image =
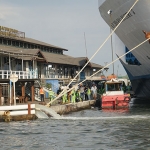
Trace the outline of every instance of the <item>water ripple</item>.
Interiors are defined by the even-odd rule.
[[[38,119],[34,121],[27,121],[4,123],[0,123],[0,138],[1,148],[5,150],[19,150],[32,150],[36,149],[51,150],[73,150],[71,149],[80,150],[128,150],[145,150],[150,148],[150,109],[144,110],[140,109],[136,114],[136,110],[132,110],[127,112],[106,112],[95,110],[85,110],[80,112],[74,113],[68,115],[64,115],[62,119],[59,120],[55,119],[50,119],[46,120]]]

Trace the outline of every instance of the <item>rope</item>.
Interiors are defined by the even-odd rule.
[[[137,48],[149,40],[150,40],[150,38],[147,39],[136,46],[121,56],[116,59],[112,62],[108,64],[101,69],[99,70],[89,77],[76,85],[76,86],[79,85],[92,77],[101,71],[105,68],[112,64],[123,57],[124,56]],[[69,91],[64,92],[64,94],[65,94],[75,88],[75,86],[73,86],[73,87],[68,90]],[[54,98],[54,100],[48,103],[48,105],[49,105],[56,100]],[[59,96],[58,95],[58,97],[59,97]]]
[[[114,54],[113,45],[112,34],[111,36],[111,44],[112,56],[112,62],[114,59]],[[110,13],[110,34],[112,31],[111,26],[112,16]],[[114,73],[114,63],[113,65],[113,75]]]
[[[94,54],[84,66],[77,74],[67,86],[66,89],[68,88],[70,84],[74,81],[74,79],[78,78],[77,77],[83,70],[87,65],[94,57],[104,45],[107,41],[112,35],[123,21],[129,13],[139,0],[136,0],[135,2],[129,10],[124,16],[117,26],[116,26],[114,30],[113,29],[110,35],[109,35],[103,43],[97,50]],[[52,101],[51,101],[51,103],[59,98],[64,94],[67,92],[64,93],[65,90],[64,90]],[[50,102],[48,103],[49,105],[50,103]]]

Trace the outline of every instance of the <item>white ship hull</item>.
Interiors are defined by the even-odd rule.
[[[145,35],[142,31],[150,32],[150,0],[139,0],[137,3],[130,12],[125,19],[120,25],[115,32],[116,34],[129,50],[140,44],[142,42],[146,40]],[[150,44],[148,41],[142,45],[134,50],[132,53],[137,59],[140,63],[142,65],[129,65],[124,62],[121,59],[121,62],[125,69],[130,79],[132,84],[133,90],[138,98],[141,98],[150,99]],[[101,0],[99,0],[99,10],[102,17],[109,26],[113,29],[116,27],[123,17],[129,10],[133,4],[134,4],[135,0],[105,0],[102,4],[101,2],[100,4]],[[112,11],[111,18],[110,20],[110,14],[109,16],[108,12],[110,10]]]

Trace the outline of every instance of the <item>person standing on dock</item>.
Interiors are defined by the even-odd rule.
[[[43,101],[44,103],[44,91],[42,86],[39,91],[41,100],[41,103]]]
[[[76,95],[76,102],[80,102],[81,100],[80,94],[80,90],[78,89],[77,88]]]
[[[57,97],[61,92],[62,91],[60,87],[59,88],[57,91]]]
[[[88,85],[87,92],[88,100],[91,100],[91,90]]]
[[[54,99],[55,95],[55,94],[50,87],[49,96],[50,101],[52,101]]]
[[[86,100],[88,100],[87,90],[88,90],[87,86],[84,86],[85,99]]]
[[[97,88],[95,84],[94,83],[91,89],[94,100],[96,100],[97,96]]]
[[[81,83],[80,88],[80,96],[83,102],[85,100],[85,96],[84,87]]]
[[[77,102],[76,101],[75,102],[76,98],[75,90],[74,88],[71,92],[71,102],[73,103]]]
[[[64,91],[65,94],[63,94],[62,99],[63,104],[67,103],[68,102],[67,97],[67,93],[66,92],[67,90]]]

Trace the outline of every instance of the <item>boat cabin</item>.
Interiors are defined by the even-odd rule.
[[[122,88],[122,82],[117,81],[119,82],[115,81],[108,81],[106,82],[105,83],[105,91],[104,95],[123,95],[124,93],[123,89]]]

